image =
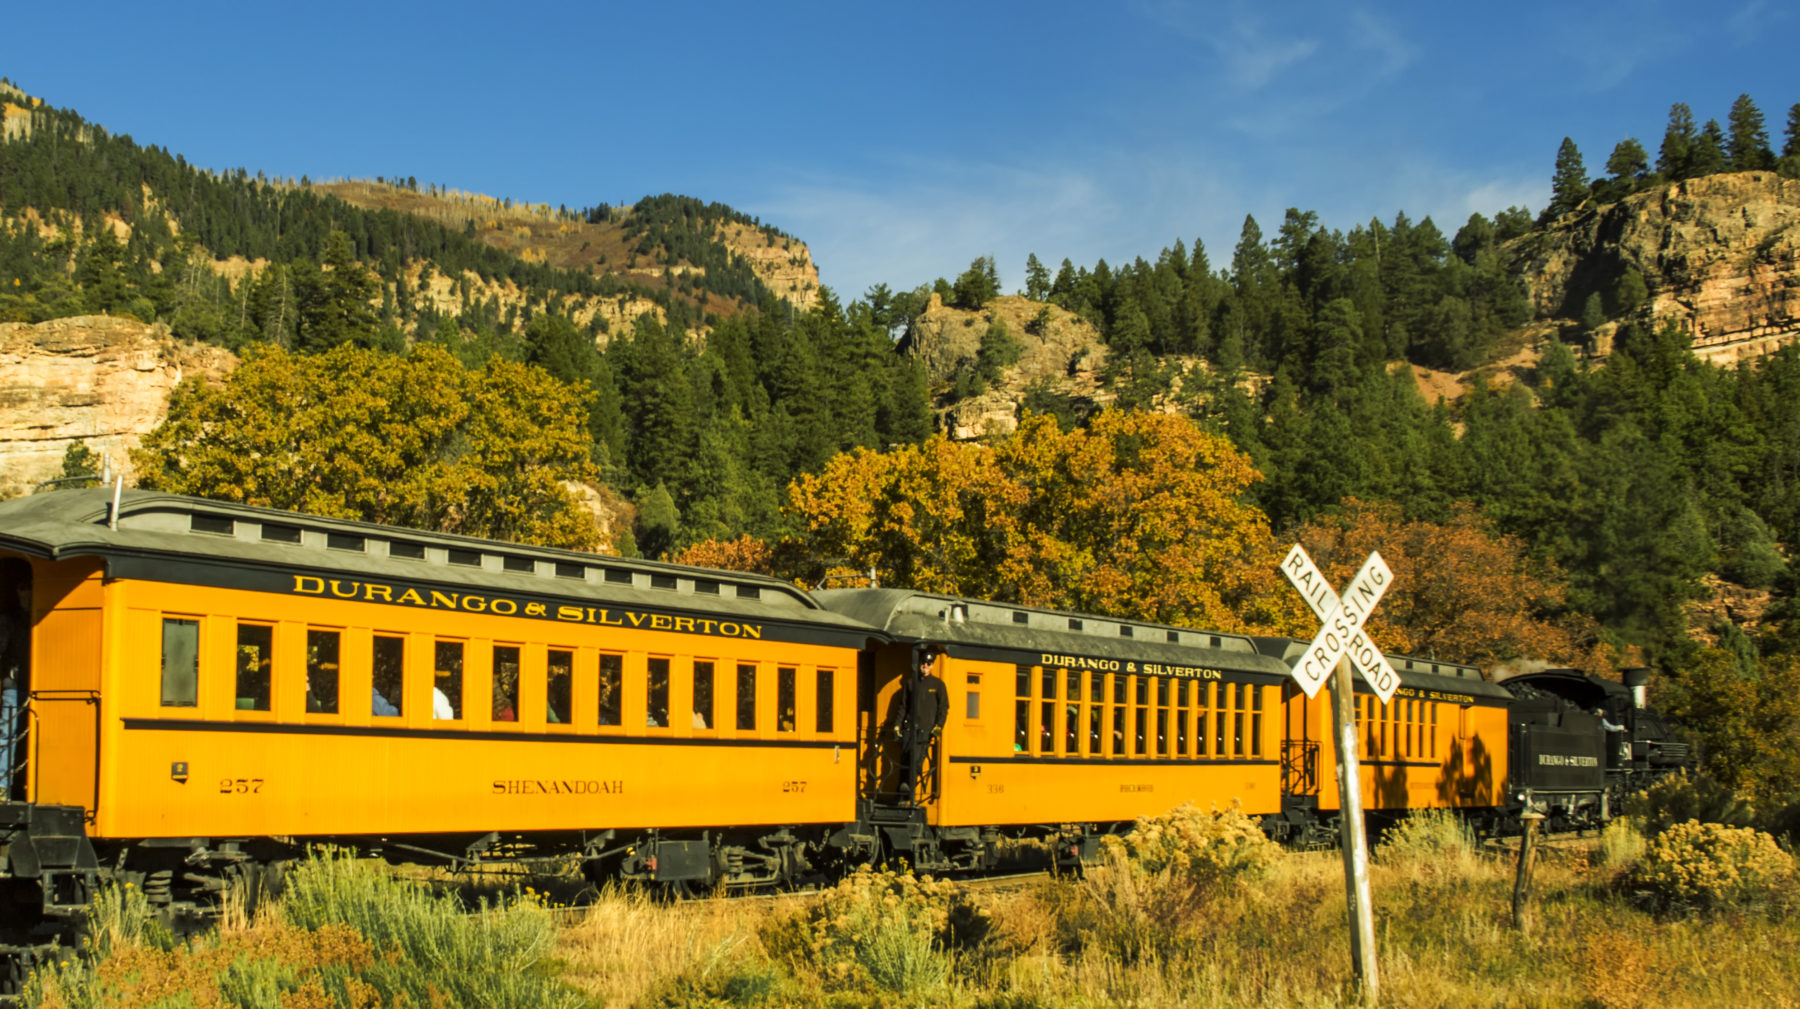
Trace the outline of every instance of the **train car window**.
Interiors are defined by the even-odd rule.
[[[241,710],[270,711],[273,626],[239,623],[237,634],[236,709]]]
[[[650,582],[652,588],[672,590],[678,588],[678,579],[674,575],[658,573],[651,573]]]
[[[979,674],[967,674],[966,679],[967,686],[965,719],[975,720],[980,718],[980,690],[981,678]]]
[[[493,649],[492,692],[492,720],[499,722],[516,722],[519,702],[520,647],[511,645],[496,645]]]
[[[796,710],[797,702],[797,670],[792,667],[777,667],[777,732],[795,732],[797,718]]]
[[[309,629],[307,633],[306,694],[306,710],[310,713],[337,714],[339,709],[340,663],[341,634],[337,631]]]
[[[1216,687],[1214,710],[1214,732],[1213,743],[1215,756],[1224,757],[1229,755],[1228,738],[1227,732],[1230,714],[1231,684],[1220,682]]]
[[[167,707],[193,707],[197,705],[198,655],[199,621],[195,619],[164,618],[162,625],[161,686],[161,705]]]
[[[1244,733],[1247,684],[1240,683],[1235,686],[1233,730],[1233,756],[1243,756],[1245,752],[1245,742]]]
[[[751,599],[760,599],[761,595],[761,591],[760,587],[754,586],[745,586],[741,585],[736,587],[736,593],[738,598]]]
[[[693,667],[692,714],[691,724],[693,728],[710,729],[714,726],[714,688],[715,666],[711,660],[696,660]]]
[[[1170,680],[1166,677],[1157,677],[1155,691],[1156,699],[1156,755],[1165,757],[1169,755],[1169,720]]]
[[[1038,754],[1054,754],[1056,739],[1055,728],[1058,670],[1045,668],[1040,671],[1040,690],[1037,696],[1039,701],[1038,742]]]
[[[1441,755],[1438,748],[1437,731],[1439,705],[1433,704],[1430,708],[1430,749],[1429,756],[1435,759]]]
[[[403,541],[390,541],[388,548],[388,555],[393,558],[417,560],[424,560],[426,556],[425,546],[419,543]]]
[[[816,728],[819,733],[828,733],[834,731],[834,670],[821,668],[816,671]]]
[[[1188,729],[1191,718],[1191,709],[1193,680],[1181,680],[1177,687],[1177,701],[1176,736],[1175,751],[1178,756],[1185,757],[1191,756],[1189,745],[1190,736]]]
[[[703,579],[696,579],[694,582],[694,592],[698,594],[706,594],[719,595],[721,590],[720,584],[717,580]]]
[[[456,720],[462,718],[464,704],[463,691],[463,672],[464,646],[462,642],[439,641],[435,643],[434,660],[433,720]]]
[[[693,663],[693,728],[713,728],[713,665],[703,658]]]
[[[233,535],[235,530],[235,523],[233,519],[215,516],[199,514],[193,514],[190,518],[190,531],[224,535]]]
[[[366,548],[366,541],[364,537],[354,535],[335,533],[327,533],[327,548],[335,550],[364,552]]]
[[[579,580],[585,580],[587,568],[580,564],[564,562],[556,562],[554,566],[554,576],[560,578]]]
[[[572,691],[574,656],[571,650],[551,649],[547,652],[546,724],[569,724],[572,714]]]
[[[1031,681],[1032,677],[1029,667],[1021,665],[1016,668],[1015,693],[1015,735],[1014,746],[1015,752],[1026,752],[1030,741],[1029,732]]]
[[[509,572],[534,573],[536,568],[535,561],[530,558],[511,555],[502,555],[502,569]]]
[[[646,727],[665,727],[669,726],[670,670],[670,659],[661,657],[650,657],[647,663],[647,682]]]
[[[631,584],[633,580],[632,571],[614,568],[604,568],[606,582],[617,584]]]
[[[403,713],[403,682],[405,639],[400,637],[376,635],[372,643],[372,682],[371,709],[373,716],[396,717]]]
[[[1104,755],[1104,674],[1094,671],[1087,674],[1088,692],[1087,718],[1089,736],[1087,753],[1092,756]]]
[[[296,544],[302,542],[302,533],[300,528],[296,526],[264,522],[261,527],[260,536],[262,540]]]
[[[1209,756],[1208,743],[1208,723],[1210,710],[1209,697],[1213,685],[1205,683],[1196,683],[1196,712],[1194,750],[1194,756],[1203,758]]]
[[[479,567],[481,563],[481,554],[477,551],[450,549],[447,552],[447,559],[450,564]]]
[[[1264,688],[1260,685],[1251,686],[1251,755],[1260,757],[1262,753],[1262,716]]]
[[[757,666],[750,664],[740,664],[737,668],[737,696],[736,701],[737,713],[736,724],[740,731],[752,731],[756,729],[756,715],[757,711],[756,690]]]
[[[1068,670],[1065,677],[1063,741],[1063,753],[1071,755],[1079,754],[1083,722],[1081,715],[1081,701],[1083,696],[1081,686],[1082,672],[1074,670]]]
[[[607,653],[599,655],[597,725],[602,726],[622,726],[623,676],[623,656],[615,653]]]
[[[1124,756],[1128,754],[1126,735],[1127,705],[1129,685],[1124,674],[1115,673],[1111,675],[1112,687],[1112,736],[1110,752],[1114,756]]]

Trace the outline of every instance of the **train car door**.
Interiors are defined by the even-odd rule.
[[[1282,685],[1283,717],[1284,730],[1280,754],[1281,786],[1281,810],[1283,818],[1296,826],[1316,821],[1320,803],[1322,772],[1319,735],[1324,719],[1323,709],[1290,680]]]

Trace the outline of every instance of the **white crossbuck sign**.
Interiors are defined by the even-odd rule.
[[[1331,676],[1338,662],[1347,655],[1355,669],[1385,703],[1390,701],[1400,681],[1397,673],[1361,629],[1372,610],[1392,582],[1392,573],[1378,553],[1371,554],[1341,597],[1335,594],[1323,575],[1298,543],[1294,545],[1282,563],[1282,570],[1321,621],[1323,627],[1291,671],[1293,676],[1310,699]]]

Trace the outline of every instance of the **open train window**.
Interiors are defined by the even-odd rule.
[[[1041,691],[1038,696],[1040,704],[1039,739],[1039,754],[1051,754],[1055,752],[1055,717],[1058,671],[1054,669],[1043,669],[1041,675]]]
[[[405,640],[401,637],[377,635],[373,638],[372,653],[372,688],[371,703],[373,716],[398,717],[403,713],[403,683]]]
[[[669,725],[670,669],[670,659],[663,657],[648,658],[647,668],[646,715],[645,727],[665,727]]]
[[[1193,680],[1179,680],[1176,686],[1175,754],[1180,757],[1190,757],[1188,726],[1190,720]]]
[[[572,714],[573,652],[561,649],[550,649],[547,654],[546,675],[546,724],[569,724]]]
[[[463,686],[464,646],[462,642],[448,641],[439,641],[435,643],[434,666],[433,719],[438,720],[456,720],[462,718],[464,705]]]
[[[714,690],[715,664],[708,660],[696,660],[693,665],[692,708],[692,727],[699,729],[710,729],[714,727]]]
[[[797,687],[797,669],[790,667],[779,667],[777,671],[777,732],[794,732],[796,727]]]
[[[273,627],[269,625],[239,623],[237,631],[237,640],[235,706],[238,710],[270,711]]]
[[[162,625],[161,684],[161,705],[167,707],[193,707],[197,705],[199,620],[186,618],[164,618]]]
[[[1211,705],[1210,700],[1214,688],[1210,683],[1196,683],[1196,707],[1194,755],[1201,758],[1209,756],[1208,729]]]
[[[819,733],[831,733],[834,729],[834,670],[821,668],[816,671],[816,728]]]
[[[615,653],[606,653],[599,656],[597,725],[602,726],[622,726],[623,674],[623,656]]]
[[[309,629],[307,633],[306,680],[306,710],[310,713],[337,714],[339,709],[340,663],[341,634],[336,630]]]
[[[1234,715],[1233,722],[1233,756],[1245,756],[1245,739],[1244,734],[1247,684],[1240,683],[1235,685]]]
[[[756,729],[757,700],[756,691],[757,667],[752,664],[738,664],[737,669],[736,725],[740,731],[752,731]]]
[[[1111,755],[1116,756],[1124,756],[1128,754],[1126,738],[1126,729],[1129,683],[1123,674],[1113,673],[1112,677],[1113,687],[1113,718]]]
[[[520,647],[515,645],[496,645],[493,649],[492,690],[492,719],[497,722],[516,722],[519,701]]]
[[[1259,685],[1251,685],[1251,756],[1262,756],[1262,725],[1263,687]]]

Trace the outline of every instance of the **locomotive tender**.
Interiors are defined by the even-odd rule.
[[[1241,806],[1281,839],[1309,844],[1331,837],[1339,804],[1326,696],[1308,700],[1286,675],[1296,643],[892,589],[803,592],[777,579],[524,546],[137,491],[59,491],[0,503],[0,555],[30,564],[29,655],[23,713],[0,728],[0,920],[1,994],[77,916],[102,877],[131,881],[171,911],[208,906],[223,888],[324,841],[399,860],[461,865],[490,860],[575,856],[591,875],[698,888],[749,888],[830,876],[856,864],[892,857],[929,871],[990,868],[1004,838],[1042,838],[1066,861],[1092,855],[1100,837],[1183,803]],[[1395,657],[1404,684],[1392,703],[1357,695],[1364,808],[1379,814],[1445,807],[1497,822],[1533,806],[1575,824],[1604,819],[1631,779],[1686,760],[1661,723],[1620,687],[1565,671],[1492,685],[1471,666]],[[927,645],[951,709],[913,790],[902,795],[901,691]]]

